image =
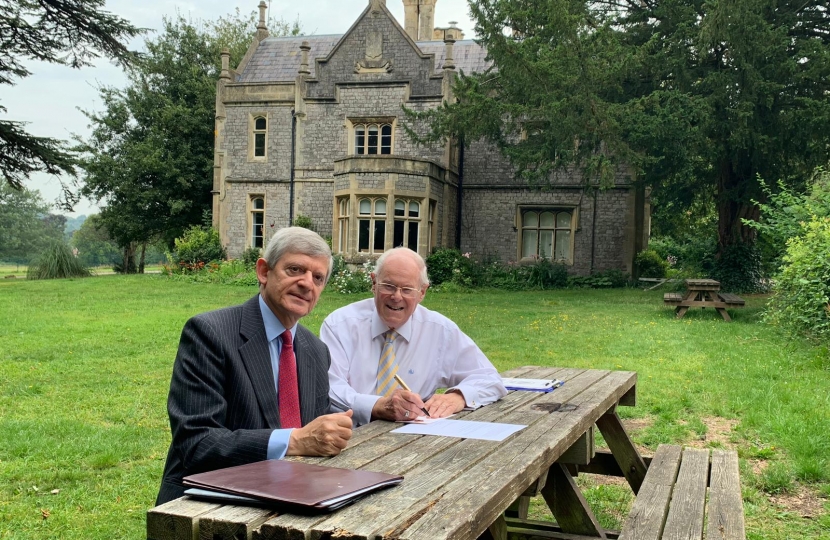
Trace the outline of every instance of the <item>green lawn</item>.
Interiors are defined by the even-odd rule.
[[[637,443],[650,452],[661,442],[735,447],[740,453],[749,539],[830,539],[830,354],[827,349],[781,336],[758,320],[764,298],[747,298],[747,309],[731,311],[734,322],[727,325],[713,310],[692,310],[679,322],[662,303],[661,292],[576,290],[540,292],[429,293],[424,304],[451,317],[478,342],[500,370],[528,364],[635,370],[639,375],[637,407],[621,409]],[[242,302],[256,292],[253,288],[175,282],[151,276],[102,276],[90,279],[48,281],[0,280],[0,538],[110,539],[144,537],[145,511],[153,505],[169,441],[165,401],[180,329],[187,318],[202,311]],[[583,476],[579,479],[604,523],[611,526],[631,501],[627,489]],[[305,324],[316,332],[327,313],[360,297],[326,293]]]

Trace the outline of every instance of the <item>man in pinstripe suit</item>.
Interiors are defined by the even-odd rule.
[[[182,478],[190,474],[290,455],[337,455],[351,438],[352,412],[330,414],[328,371],[330,359],[328,348],[309,331],[296,323],[313,309],[331,272],[332,260],[330,248],[316,233],[299,227],[290,227],[279,230],[270,241],[256,268],[260,294],[241,305],[197,315],[185,323],[174,366],[168,401],[172,438],[157,503],[161,504],[183,495]],[[283,409],[288,399],[284,396],[292,396],[294,407]],[[283,376],[290,376],[289,386],[283,386]],[[285,367],[295,365],[296,375]],[[286,429],[286,424],[297,423],[293,429]]]

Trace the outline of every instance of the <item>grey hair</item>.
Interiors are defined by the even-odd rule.
[[[315,232],[302,227],[293,226],[280,229],[269,241],[263,256],[269,268],[274,268],[278,261],[285,255],[289,253],[302,254],[312,257],[325,257],[328,261],[328,272],[326,276],[326,282],[331,275],[333,266],[333,260],[331,250],[326,241]]]
[[[376,261],[375,272],[376,277],[382,275],[382,269],[384,264],[388,258],[394,255],[406,255],[414,261],[420,270],[420,285],[422,288],[429,285],[428,275],[425,261],[418,253],[406,247],[397,247],[383,253]]]

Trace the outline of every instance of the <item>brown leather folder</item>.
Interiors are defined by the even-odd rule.
[[[188,476],[183,479],[184,486],[198,489],[250,498],[257,502],[294,505],[322,510],[336,509],[357,499],[369,492],[400,483],[404,477],[379,472],[345,469],[281,460],[267,460]],[[192,492],[204,496],[203,491]],[[245,500],[238,500],[243,505]]]

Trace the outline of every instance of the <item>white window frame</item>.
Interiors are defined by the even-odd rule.
[[[419,198],[413,198],[395,197],[393,201],[393,217],[392,240],[392,247],[397,247],[401,245],[408,247],[414,251],[418,252],[424,227],[424,200]],[[416,228],[414,246],[413,248],[410,236],[413,224]],[[401,225],[401,243],[396,241],[396,237],[399,224]],[[399,215],[398,210],[399,203],[403,205],[403,213]],[[417,217],[413,211],[413,205],[417,205]]]
[[[390,203],[389,197],[385,195],[377,196],[363,195],[359,195],[356,202],[355,211],[357,229],[356,240],[356,253],[373,254],[383,253],[386,249],[389,233],[387,226],[387,218],[389,213]],[[368,222],[368,247],[362,247],[361,244],[364,227],[363,222]],[[369,213],[363,213],[363,209],[360,204],[364,201],[369,201]],[[377,235],[379,230],[383,230],[383,238],[381,242],[381,247],[377,247],[378,242]],[[382,203],[385,207],[383,213],[379,213],[380,207],[378,203]]]
[[[349,245],[349,225],[351,217],[351,196],[345,196],[336,198],[335,207],[337,214],[337,241],[336,248],[338,253],[347,253]]]
[[[267,113],[251,113],[249,119],[249,133],[248,156],[249,161],[267,161],[268,157],[268,127],[270,123]],[[262,137],[263,140],[262,155],[257,155],[257,137]],[[264,128],[258,128],[257,123],[261,120],[265,122]]]
[[[250,194],[248,198],[248,228],[247,243],[248,247],[263,249],[265,246],[265,216],[266,202],[264,194]],[[261,221],[260,228],[260,235],[256,236],[257,216]],[[258,209],[256,201],[262,201],[262,207]],[[259,237],[261,245],[256,245]]]
[[[393,155],[395,150],[396,117],[384,117],[382,118],[370,118],[348,119],[348,155],[372,156],[377,155]],[[370,146],[370,141],[369,132],[372,128],[377,130],[377,139],[375,146]],[[359,147],[358,134],[362,129],[364,134],[362,140],[362,149]],[[384,140],[383,129],[388,128],[388,141]],[[370,152],[374,149],[374,153]]]
[[[549,232],[551,236],[551,257],[546,257],[553,262],[562,263],[569,265],[573,265],[574,242],[578,217],[577,208],[572,206],[535,206],[521,206],[517,209],[516,220],[516,225],[518,232],[517,260],[525,262],[541,259],[540,253],[541,231]],[[568,235],[566,253],[561,257],[556,257],[557,238],[566,231]],[[526,235],[535,231],[535,254],[529,255],[525,252]],[[536,225],[525,224],[525,216],[530,212],[536,213]],[[553,213],[552,225],[541,223],[541,218],[543,213]],[[566,226],[559,220],[562,214],[569,214],[569,219]]]

